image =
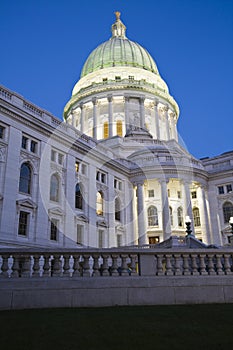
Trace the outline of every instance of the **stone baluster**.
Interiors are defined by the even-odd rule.
[[[112,260],[111,273],[112,276],[119,276],[118,267],[118,261],[119,255],[117,254],[112,254],[111,256]]]
[[[206,265],[205,261],[206,257],[206,254],[201,254],[199,255],[200,263],[200,274],[203,275],[208,275],[208,272],[206,270]]]
[[[183,275],[191,275],[190,267],[189,262],[189,254],[182,254],[183,260]]]
[[[39,262],[40,260],[40,256],[39,254],[35,254],[33,257],[34,260],[33,269],[32,277],[34,278],[36,277],[40,277],[40,266]]]
[[[145,97],[140,97],[139,101],[140,105],[140,126],[141,128],[145,128],[145,107],[144,103],[145,101]]]
[[[19,276],[19,257],[18,255],[14,255],[13,259],[12,272],[11,277],[14,278],[18,278]]]
[[[60,259],[60,255],[58,254],[54,254],[53,256],[53,260],[51,260],[51,276],[56,277],[60,277],[62,273],[61,267],[62,267],[61,261]]]
[[[181,255],[179,254],[174,254],[175,262],[175,275],[182,275],[181,269],[180,266]]]
[[[108,95],[107,97],[108,101],[108,112],[109,128],[109,135],[107,136],[112,137],[113,135],[113,99],[112,95]]]
[[[102,269],[102,276],[109,276],[109,263],[108,265],[109,255],[107,254],[103,254],[102,256],[103,260]]]
[[[93,254],[93,256],[92,256],[94,261],[93,266],[93,271],[92,276],[99,277],[100,275],[99,257],[99,254]]]
[[[96,139],[97,139],[97,99],[95,98],[92,99],[93,107],[93,138]]]
[[[131,270],[131,274],[132,276],[137,275],[138,275],[136,267],[137,257],[137,255],[136,254],[132,254],[130,255],[131,261],[131,265],[130,263]]]
[[[2,273],[0,274],[0,278],[8,278],[9,276],[8,272],[9,268],[8,263],[9,254],[4,254],[3,252],[2,257],[2,268],[1,266]]]
[[[163,264],[164,255],[162,254],[158,254],[157,257],[157,275],[160,276],[164,275],[164,271]]]
[[[81,273],[80,275],[80,266],[79,262],[80,258],[80,255],[75,255],[77,254],[73,255],[73,259],[74,261],[73,266],[73,270],[72,277],[80,277]]]
[[[155,124],[156,136],[157,140],[160,140],[160,133],[159,120],[158,105],[158,100],[156,99],[154,100],[154,104],[155,120]]]
[[[220,275],[224,275],[223,267],[222,262],[222,256],[223,258],[222,254],[216,254],[216,264],[217,274]]]
[[[171,262],[172,256],[171,254],[167,254],[165,255],[166,261],[166,275],[172,275],[174,274],[172,270],[172,266]]]
[[[31,276],[31,259],[30,255],[25,254],[22,259],[22,268],[21,277],[23,277],[27,278]]]
[[[224,270],[226,275],[228,275],[232,274],[230,262],[230,254],[224,254]]]
[[[50,260],[50,255],[48,254],[44,254],[44,258],[43,273],[43,277],[46,277],[51,276]]]
[[[83,257],[84,260],[83,265],[83,277],[90,277],[90,267],[89,263],[90,255],[88,254],[84,254]]]
[[[200,273],[198,271],[197,258],[197,254],[193,254],[192,252],[191,257],[191,263],[192,271],[192,275],[200,275]]]
[[[215,273],[213,258],[214,260],[214,254],[209,254],[207,255],[208,259],[208,274],[211,275],[216,275],[216,271]]]
[[[128,276],[129,274],[127,262],[128,256],[127,254],[121,254],[122,263],[121,266],[121,276]]]
[[[64,254],[63,256],[64,262],[63,268],[63,272],[62,276],[65,277],[70,277],[70,256],[68,254]]]

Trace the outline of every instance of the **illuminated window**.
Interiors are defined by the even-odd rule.
[[[223,209],[224,223],[229,223],[230,217],[233,217],[233,204],[230,202],[225,202],[223,205]]]
[[[118,120],[116,124],[116,127],[117,135],[122,137],[123,133],[123,130],[122,121]]]
[[[103,213],[103,196],[102,192],[97,192],[96,205],[96,211],[97,215],[101,215],[102,217]]]
[[[157,208],[154,206],[150,206],[147,211],[148,217],[148,226],[158,226],[158,215]]]
[[[28,230],[29,217],[29,213],[28,212],[20,211],[19,217],[18,234],[18,235],[27,236]]]
[[[160,241],[160,237],[158,236],[152,236],[154,237],[149,237],[149,244],[153,244],[154,245],[159,243]]]
[[[30,194],[31,190],[31,169],[29,165],[27,163],[23,163],[20,170],[19,190],[19,192],[24,192],[22,193]]]
[[[53,174],[51,177],[50,184],[50,200],[53,201],[58,202],[59,200],[59,177],[57,175]]]
[[[79,172],[79,163],[77,160],[75,163],[75,172]]]
[[[77,184],[75,190],[75,208],[78,209],[83,209],[83,199],[81,191],[80,186],[81,185]]]
[[[198,208],[193,208],[193,214],[194,226],[197,227],[201,226],[200,217],[200,213]]]
[[[103,129],[104,127],[104,139],[108,138],[109,134],[109,126],[108,122],[104,122]]]
[[[177,215],[178,225],[179,227],[183,227],[183,211],[182,207],[179,207],[177,210]]]

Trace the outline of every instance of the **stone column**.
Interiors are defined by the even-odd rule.
[[[140,105],[140,126],[141,128],[145,128],[145,107],[144,105],[145,97],[140,97],[139,101]]]
[[[74,128],[75,126],[75,121],[74,110],[71,110],[71,123]]]
[[[144,205],[144,187],[143,183],[138,183],[137,186],[137,204],[138,224],[138,241],[139,245],[147,244],[148,243],[146,229],[146,224],[145,220],[146,220],[145,216]]]
[[[113,100],[112,95],[109,95],[107,96],[108,100],[108,112],[109,128],[109,137],[112,137],[113,135],[113,107],[112,102]]]
[[[164,240],[168,239],[171,235],[171,227],[170,216],[169,205],[167,189],[167,184],[169,180],[168,180],[163,179],[159,181],[161,188],[161,194],[162,212],[162,220],[163,234],[163,238]]]
[[[125,104],[125,123],[126,133],[129,127],[129,103],[130,97],[126,95],[124,96]]]
[[[177,140],[177,137],[175,127],[175,123],[174,116],[175,118],[175,113],[170,110],[168,114],[169,114],[169,118],[171,127],[171,132],[170,136],[172,140],[173,139]]]
[[[210,244],[211,242],[210,235],[209,222],[208,217],[208,213],[206,201],[205,187],[202,185],[199,186],[197,190],[198,194],[198,198],[200,198],[200,203],[199,207],[200,213],[201,226],[203,238],[203,242],[207,244]]]
[[[158,106],[158,102],[160,102],[156,99],[154,100],[154,104],[155,120],[155,124],[156,136],[157,140],[160,140],[160,135],[159,120]]]
[[[165,118],[166,128],[167,140],[170,140],[170,131],[169,118],[168,111],[168,107],[167,104],[164,108],[165,112]]]
[[[92,100],[93,106],[93,138],[96,139],[97,139],[97,98],[93,98]]]
[[[79,106],[81,111],[80,118],[80,130],[83,134],[84,130],[84,116],[83,103],[79,103],[81,104]]]
[[[184,195],[184,216],[189,216],[191,220],[191,224],[192,234],[195,235],[194,226],[193,214],[192,209],[191,195],[190,190],[190,186],[189,182],[185,181],[182,182],[183,187],[183,191],[182,191]]]

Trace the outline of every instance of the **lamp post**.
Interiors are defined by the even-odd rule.
[[[231,233],[233,236],[233,216],[231,217],[230,218],[229,223],[231,226]]]
[[[186,216],[185,218],[186,230],[187,236],[191,235],[192,232],[191,227],[191,220],[189,216]]]

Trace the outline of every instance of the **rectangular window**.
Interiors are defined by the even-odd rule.
[[[218,186],[218,194],[224,194],[224,186]]]
[[[18,235],[27,236],[28,228],[29,218],[29,214],[28,212],[20,211],[19,217],[18,234]]]
[[[75,172],[79,173],[77,172],[79,172],[79,167],[80,165],[78,161],[76,161],[75,166]]]
[[[83,225],[77,225],[77,244],[83,244]]]
[[[197,192],[196,191],[192,191],[191,193],[191,197],[192,199],[196,199],[197,197]]]
[[[170,197],[170,189],[167,190],[168,194],[168,197]]]
[[[0,139],[4,139],[4,133],[5,129],[1,124],[0,126]]]
[[[118,185],[119,190],[122,190],[122,182],[119,181],[119,187]]]
[[[103,78],[103,83],[107,84],[106,83],[108,82],[108,78]]]
[[[98,241],[99,245],[99,248],[103,248],[104,242],[104,231],[103,230],[99,230],[99,243]]]
[[[63,163],[63,154],[59,153],[58,154],[58,162],[61,166]]]
[[[53,150],[51,150],[51,161],[55,161],[56,159],[56,152]]]
[[[154,197],[154,190],[152,189],[153,190],[148,190],[148,197]]]
[[[32,140],[31,139],[30,150],[32,153],[36,153],[37,151],[37,142],[36,142]]]
[[[133,82],[134,80],[134,76],[130,76],[128,77],[130,82]]]
[[[114,179],[114,188],[117,188],[117,181],[118,180]]]
[[[58,237],[58,223],[59,221],[55,219],[51,219],[50,234],[50,240],[57,241]]]
[[[228,193],[232,192],[232,186],[233,185],[230,184],[226,185],[227,194]]]
[[[154,237],[149,237],[149,244],[153,244],[154,245],[159,243],[160,241],[160,237],[158,236],[152,236]]]
[[[104,183],[106,182],[106,175],[102,173],[101,176],[101,182]]]
[[[121,81],[121,77],[119,76],[115,76],[115,81]]]
[[[180,198],[181,198],[181,191],[177,191],[177,197]]]
[[[21,146],[23,149],[27,149],[27,146],[28,138],[24,136],[22,136],[22,142]]]

